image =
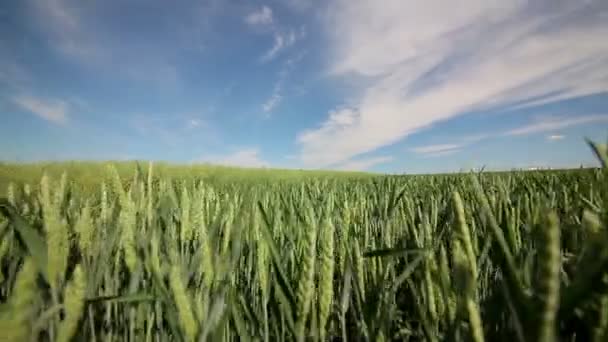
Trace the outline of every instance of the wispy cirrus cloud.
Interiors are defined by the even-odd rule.
[[[28,71],[24,67],[14,60],[16,58],[8,58],[8,56],[3,56],[0,53],[0,85],[3,85],[13,89],[18,88],[22,88],[26,85],[32,82],[32,77]],[[0,42],[0,50],[6,48]]]
[[[601,123],[603,122],[608,123],[608,114],[599,114],[597,115],[588,115],[573,117],[550,117],[537,120],[527,125],[506,132],[505,135],[515,136],[520,135],[524,135],[536,133],[548,132],[575,126],[593,123]]]
[[[188,128],[196,128],[201,127],[204,123],[199,119],[191,119],[187,121],[187,124]]]
[[[290,29],[285,31],[280,30],[276,30],[273,35],[274,42],[271,48],[261,57],[260,62],[267,62],[272,60],[278,56],[280,52],[294,45],[298,39],[302,38],[306,34],[302,30],[299,34],[295,29]]]
[[[162,142],[166,146],[175,147],[186,144],[195,136],[204,137],[204,143],[214,142],[220,139],[218,130],[212,123],[205,119],[203,114],[198,113],[195,111],[187,112],[159,113],[152,114],[148,113],[138,113],[127,115],[122,123],[130,130],[131,134],[134,132],[144,138],[153,139],[158,142]]]
[[[410,151],[422,155],[429,157],[436,157],[443,156],[459,152],[466,147],[482,140],[489,138],[491,135],[484,133],[483,134],[471,135],[461,138],[456,142],[450,143],[434,144],[415,147],[411,148]]]
[[[292,46],[299,40],[303,39],[306,34],[305,28],[301,27],[298,29],[287,27],[283,27],[274,15],[273,11],[268,5],[264,5],[261,7],[256,9],[245,16],[244,21],[258,32],[272,35],[273,41],[272,46],[261,56],[259,60],[262,64],[271,61],[276,58],[285,50],[286,50]]]
[[[555,141],[562,140],[565,138],[565,135],[557,134],[552,134],[554,135],[549,135],[547,136],[547,140],[551,141]]]
[[[280,0],[281,3],[284,4],[291,9],[297,12],[301,12],[306,11],[312,9],[310,8],[318,7],[319,3],[324,3],[317,0]]]
[[[185,2],[190,6],[178,6],[166,16],[154,21],[154,26],[144,19],[139,29],[147,34],[134,33],[129,22],[121,20],[121,6],[115,6],[111,3],[87,2],[68,0],[58,0],[38,1],[31,1],[27,14],[33,23],[33,31],[47,41],[53,50],[72,64],[103,72],[111,73],[128,79],[168,87],[176,86],[180,81],[180,65],[174,62],[175,56],[183,50],[200,51],[205,42],[205,32],[209,30],[211,18],[220,13],[218,0],[207,0],[204,5],[191,1]],[[123,4],[131,11],[147,11],[149,17],[155,19],[155,11],[148,11],[148,6],[155,7],[153,2]]]
[[[19,95],[13,99],[13,102],[21,108],[45,120],[58,124],[66,124],[68,120],[68,116],[69,106],[67,102],[61,100],[51,99],[44,99],[35,97],[28,95]]]
[[[245,148],[247,149],[240,150],[217,161],[219,164],[226,165],[238,166],[247,167],[252,167],[257,168],[270,166],[267,162],[261,159],[259,149],[255,148]]]
[[[242,167],[253,168],[261,168],[270,166],[270,164],[261,158],[259,149],[255,147],[246,147],[235,151],[227,155],[216,155],[204,156],[197,161],[218,165]]]
[[[355,95],[355,101],[341,108],[330,111],[326,119],[316,127],[301,132],[296,139],[300,147],[300,160],[306,165],[324,166],[346,161],[359,155],[396,142],[436,123],[471,111],[525,104],[529,106],[603,92],[608,89],[608,45],[603,42],[608,34],[607,3],[599,0],[582,2],[552,1],[492,1],[470,0],[447,6],[443,1],[428,1],[422,4],[416,1],[388,0],[380,5],[374,0],[351,1],[339,0],[329,7],[326,29],[332,57],[330,72],[334,77],[355,76],[363,85]]]
[[[435,144],[416,147],[409,149],[415,153],[431,157],[435,157],[455,153],[474,143],[494,137],[510,137],[552,132],[562,130],[581,125],[608,122],[608,114],[595,114],[591,115],[583,115],[575,117],[557,116],[540,117],[526,124],[510,130],[489,134],[485,133],[476,135],[471,135],[457,140],[457,142]],[[545,137],[547,141],[556,141],[565,139],[565,134],[550,134]]]
[[[305,52],[301,52],[291,57],[284,62],[282,67],[279,73],[277,80],[274,85],[272,93],[268,99],[262,104],[262,109],[265,114],[266,118],[268,118],[273,110],[279,105],[283,98],[283,92],[284,84],[297,63],[305,56]]]
[[[365,171],[376,165],[383,164],[393,161],[395,159],[391,156],[379,156],[377,157],[373,157],[348,161],[337,166],[334,168],[338,170],[353,171]]]
[[[45,19],[39,21],[40,27],[51,41],[52,45],[56,50],[65,55],[76,60],[89,63],[97,63],[101,60],[108,57],[108,54],[103,47],[95,38],[95,33],[88,31],[88,26],[82,24],[82,19],[85,14],[77,2],[65,0],[51,0],[47,1],[34,1],[31,7],[31,15],[35,18]]]
[[[280,102],[282,98],[280,85],[276,85],[270,98],[262,105],[262,109],[267,116]]]
[[[413,153],[420,154],[430,156],[438,156],[455,153],[462,149],[466,145],[462,143],[453,143],[449,144],[440,144],[421,146],[410,149]]]
[[[250,25],[269,25],[273,23],[273,10],[269,7],[264,5],[260,8],[248,14],[245,18],[245,22]]]

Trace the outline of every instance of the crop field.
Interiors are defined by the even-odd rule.
[[[9,341],[476,341],[608,341],[608,173],[606,168],[576,170],[405,176],[270,170],[248,171],[206,167],[174,167],[149,163],[0,165],[0,338]],[[591,145],[605,167],[606,153],[599,145]]]

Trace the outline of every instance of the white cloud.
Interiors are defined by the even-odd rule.
[[[189,119],[187,123],[188,128],[194,129],[192,128],[198,128],[204,125],[204,123],[202,120],[198,119]]]
[[[198,107],[195,109],[185,111],[167,112],[143,112],[126,114],[121,116],[122,119],[115,124],[122,125],[130,129],[131,134],[136,134],[145,139],[152,139],[167,148],[173,148],[177,149],[184,146],[191,146],[195,140],[196,146],[200,148],[212,144],[216,145],[221,142],[221,133],[216,126],[212,122],[207,120],[205,114],[210,110],[209,107],[205,108]]]
[[[290,47],[299,39],[299,35],[293,30],[286,31],[288,32],[276,31],[274,34],[274,41],[273,45],[261,58],[261,62],[267,62],[273,59],[278,56],[281,51]]]
[[[263,6],[258,10],[252,12],[246,16],[245,20],[247,24],[254,25],[269,25],[273,23],[273,14],[272,9],[267,6]]]
[[[268,62],[274,59],[283,51],[294,45],[299,40],[303,39],[306,35],[306,31],[305,26],[302,26],[298,29],[283,27],[279,24],[273,15],[273,11],[268,6],[264,6],[257,10],[252,12],[245,17],[245,22],[263,32],[272,34],[273,44],[260,58],[259,60],[262,64]]]
[[[488,138],[492,135],[485,133],[480,134],[469,135],[459,139],[459,141],[455,143],[451,143],[435,144],[416,147],[410,149],[412,152],[430,157],[435,157],[442,156],[455,153],[461,150],[467,146]]]
[[[291,9],[297,12],[301,12],[306,11],[319,5],[318,0],[281,0],[281,3],[286,5]]]
[[[248,167],[267,167],[268,163],[264,161],[260,158],[259,151],[257,148],[248,148],[236,152],[218,161],[220,164],[227,165],[239,166]]]
[[[178,133],[176,130],[172,129],[173,124],[167,120],[148,114],[136,114],[128,117],[128,126],[142,136],[148,138],[153,137],[156,141],[161,142],[166,145],[176,147],[183,137],[183,135]]]
[[[564,135],[554,134],[555,135],[551,135],[547,136],[547,139],[551,141],[555,141],[564,139],[565,137]]]
[[[55,24],[60,26],[63,31],[73,31],[78,30],[80,25],[80,21],[73,8],[68,5],[67,1],[61,0],[49,0],[36,4],[42,8],[40,9],[45,11],[47,16],[53,20]]]
[[[271,112],[280,102],[282,98],[282,96],[280,93],[280,87],[275,87],[275,89],[273,93],[269,99],[264,103],[262,107],[263,111],[267,114]]]
[[[26,110],[48,121],[59,124],[63,124],[67,122],[68,116],[68,105],[66,102],[59,100],[46,100],[26,95],[22,95],[13,99],[14,103]]]
[[[416,147],[409,149],[414,153],[432,157],[440,156],[454,153],[459,151],[471,144],[494,137],[501,137],[529,135],[529,134],[549,132],[564,129],[575,126],[593,123],[608,122],[608,115],[587,115],[572,118],[564,117],[547,117],[538,119],[528,124],[508,131],[498,132],[491,134],[486,133],[471,135],[461,138],[456,143],[447,143],[428,145]],[[553,134],[545,136],[548,141],[556,141],[564,139],[566,136],[562,134]]]
[[[0,54],[0,84],[12,89],[19,88],[24,88],[28,84],[32,82],[32,77],[28,71],[19,64],[16,60]],[[0,49],[5,49],[4,44],[0,43]]]
[[[461,144],[443,144],[429,145],[412,148],[411,151],[417,154],[421,154],[429,156],[436,156],[445,155],[449,154],[454,153],[462,149],[466,145],[459,143]]]
[[[108,57],[99,43],[95,41],[94,36],[91,32],[87,30],[87,26],[82,24],[82,13],[76,6],[77,2],[72,2],[64,0],[50,0],[46,1],[35,1],[32,9],[36,19],[43,25],[43,29],[50,39],[53,47],[65,55],[83,62],[90,63],[97,63],[101,60]]]
[[[525,135],[535,133],[549,132],[574,126],[592,123],[608,122],[608,115],[588,115],[584,116],[574,117],[569,118],[565,117],[558,118],[554,117],[546,118],[537,121],[525,126],[506,132],[505,135]]]
[[[338,77],[352,75],[359,77],[365,85],[352,105],[329,113],[328,118],[317,127],[300,133],[296,139],[300,146],[300,160],[307,165],[323,166],[345,161],[361,154],[395,142],[409,135],[470,110],[478,110],[515,104],[528,100],[530,105],[602,92],[608,90],[608,44],[604,43],[608,30],[608,21],[601,19],[608,11],[608,4],[602,1],[572,2],[477,0],[460,1],[451,5],[439,0],[419,1],[387,0],[380,3],[373,0],[339,0],[329,8],[326,28],[332,60],[330,73]],[[347,121],[337,120],[336,112],[344,114]]]
[[[394,158],[390,156],[380,156],[378,157],[374,157],[365,159],[361,159],[348,161],[339,165],[335,169],[341,170],[352,171],[363,171],[367,170],[372,167],[379,164],[383,164],[394,160]]]
[[[260,152],[258,148],[244,148],[226,156],[208,156],[200,159],[200,161],[218,165],[231,166],[254,168],[260,168],[267,167],[270,165],[260,157]]]
[[[283,98],[282,91],[283,93],[283,85],[289,76],[291,72],[297,63],[304,57],[305,53],[302,52],[292,57],[288,58],[283,64],[283,66],[279,73],[278,78],[276,82],[271,95],[262,106],[262,109],[268,119],[271,112],[279,105]]]
[[[116,8],[112,7],[98,12],[96,3],[70,0],[36,0],[28,7],[28,22],[32,22],[32,29],[56,52],[70,62],[92,69],[97,72],[118,77],[122,77],[157,86],[163,90],[180,86],[180,66],[174,62],[174,54],[183,48],[190,49],[198,49],[205,44],[207,22],[213,17],[217,17],[216,0],[206,1],[204,6],[205,12],[198,8],[203,5],[193,4],[179,20],[172,20],[173,12],[162,25],[158,25],[144,35],[118,35],[112,19]],[[159,40],[151,37],[165,37]]]

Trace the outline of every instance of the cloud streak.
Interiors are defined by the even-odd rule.
[[[542,119],[525,126],[514,129],[505,133],[505,135],[511,136],[526,135],[536,133],[548,132],[575,126],[593,123],[608,123],[608,115],[588,115],[584,116],[574,117],[568,118],[564,117],[548,118]],[[551,140],[557,140],[556,138]]]
[[[264,4],[262,7],[253,11],[246,15],[244,21],[256,31],[263,33],[270,33],[272,36],[273,42],[271,47],[259,58],[259,62],[264,63],[270,62],[276,58],[285,50],[291,47],[299,40],[303,39],[306,34],[304,27],[302,27],[298,30],[293,28],[283,27],[279,24],[279,20],[275,18],[273,10]]]
[[[481,134],[470,135],[460,139],[455,143],[451,143],[435,144],[416,147],[409,149],[413,152],[417,154],[424,155],[428,157],[437,157],[452,154],[460,151],[466,147],[472,144],[488,138],[492,136],[486,133]]]
[[[204,123],[202,120],[198,119],[191,119],[187,121],[187,127],[190,129],[198,128],[204,125]]]
[[[189,143],[194,136],[198,137],[200,143],[202,138],[205,142],[216,141],[219,133],[216,128],[212,123],[205,119],[202,114],[194,111],[188,112],[158,113],[137,113],[126,115],[121,123],[129,128],[132,135],[134,131],[143,138],[152,139],[166,146],[173,147],[183,146]]]
[[[472,144],[493,137],[506,137],[521,136],[542,133],[547,133],[587,124],[608,122],[608,114],[594,114],[592,115],[586,115],[575,117],[546,117],[537,119],[527,124],[507,131],[499,132],[492,134],[485,134],[473,135],[462,138],[459,142],[428,145],[416,147],[410,149],[413,153],[429,156],[438,156],[455,153]],[[546,136],[546,139],[550,141],[556,141],[564,139],[566,135],[560,134],[551,134]]]
[[[351,104],[329,111],[327,119],[316,127],[300,132],[296,139],[300,147],[300,160],[306,165],[322,166],[343,162],[359,155],[396,142],[434,124],[474,110],[485,110],[523,104],[532,106],[580,96],[604,92],[608,89],[608,46],[602,42],[608,34],[608,22],[603,20],[608,10],[608,5],[601,1],[574,2],[541,0],[533,2],[519,1],[514,2],[469,0],[447,7],[443,1],[427,1],[422,5],[415,1],[388,0],[379,5],[373,0],[348,1],[338,0],[329,10],[326,29],[333,59],[329,73],[335,77],[354,76],[364,84]]]
[[[82,19],[83,13],[75,4],[65,0],[51,0],[47,1],[35,1],[32,7],[32,15],[41,23],[43,23],[41,28],[50,40],[54,48],[64,55],[82,62],[91,63],[98,63],[103,59],[108,57],[106,53],[100,44],[95,42],[94,35],[86,29],[86,25],[82,26]]]
[[[608,122],[608,114],[599,114],[595,115],[587,115],[575,117],[550,117],[540,118],[527,124],[507,131],[499,132],[492,134],[485,134],[473,135],[462,138],[459,142],[435,144],[416,147],[409,149],[414,153],[431,157],[436,157],[455,153],[472,144],[493,137],[510,137],[552,132],[586,124],[599,123]],[[551,134],[544,137],[549,141],[556,141],[563,140],[566,136],[562,134]]]
[[[268,167],[269,163],[265,161],[261,158],[259,149],[254,147],[248,147],[236,151],[228,155],[224,156],[207,156],[200,159],[200,161],[209,163],[217,165],[241,167],[252,168],[259,168]]]
[[[267,100],[262,106],[262,109],[265,114],[267,119],[269,117],[271,112],[279,105],[283,98],[283,86],[292,71],[297,63],[304,57],[305,53],[300,53],[286,60],[283,64],[283,66],[279,73],[278,78],[274,86],[271,96]]]
[[[550,141],[556,141],[564,139],[565,137],[564,135],[554,134],[555,135],[551,135],[547,136],[547,139]]]
[[[273,46],[260,58],[261,62],[267,62],[272,60],[278,56],[280,52],[294,45],[296,41],[300,38],[296,31],[290,30],[284,32],[279,30],[275,31],[273,36],[274,38]]]
[[[269,99],[263,104],[262,108],[264,112],[267,115],[279,104],[282,98],[282,97],[281,93],[280,95],[281,87],[277,86],[274,87],[273,93]]]
[[[262,6],[260,9],[252,12],[245,17],[245,22],[249,24],[254,26],[261,25],[269,25],[273,23],[273,14],[272,9],[267,6]]]
[[[163,89],[179,85],[182,80],[179,64],[175,62],[175,56],[183,50],[197,51],[205,44],[210,18],[218,17],[217,0],[206,1],[204,5],[188,1],[191,6],[185,7],[176,7],[154,25],[145,20],[139,22],[144,26],[137,29],[138,33],[133,32],[128,23],[120,19],[123,15],[120,6],[98,2],[85,2],[66,0],[50,0],[46,1],[33,1],[27,8],[35,32],[59,55],[72,64],[105,74],[115,74],[130,80],[159,86]],[[150,2],[124,4],[130,10],[146,11],[146,17],[154,18],[157,14],[149,9],[156,6]],[[145,31],[145,35],[138,32]]]
[[[354,160],[348,161],[339,165],[335,169],[339,170],[350,171],[364,171],[369,169],[374,166],[387,163],[392,161],[395,159],[391,156],[380,156],[376,157]]]
[[[462,149],[466,145],[462,143],[452,143],[450,144],[439,144],[423,146],[412,148],[411,151],[415,153],[430,156],[438,156],[455,153]]]
[[[22,95],[13,99],[14,103],[23,109],[43,119],[56,124],[65,124],[68,120],[68,105],[66,102],[59,100],[50,100],[42,99],[27,95]]]

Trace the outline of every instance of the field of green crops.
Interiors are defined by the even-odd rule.
[[[263,171],[248,173],[218,169],[214,170],[133,164],[106,164],[0,165],[0,298],[0,339],[7,341],[336,341],[608,341],[608,169],[411,176]],[[605,149],[594,149],[599,158],[606,162]]]

